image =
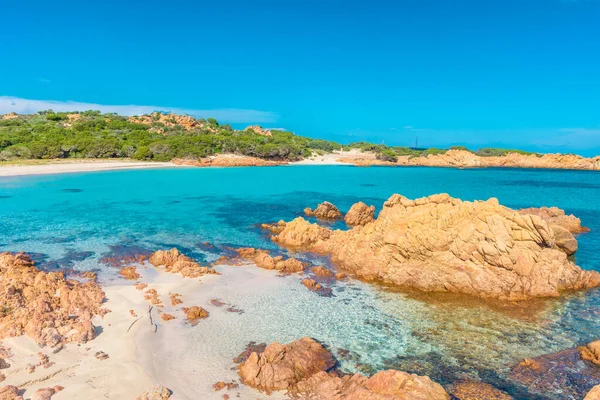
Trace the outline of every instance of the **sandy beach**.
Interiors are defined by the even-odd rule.
[[[53,161],[43,162],[16,164],[4,164],[0,163],[0,177],[56,174],[82,172],[106,171],[113,170],[138,169],[163,168],[182,167],[170,162],[153,162],[100,160],[62,161]]]

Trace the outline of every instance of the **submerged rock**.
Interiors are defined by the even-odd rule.
[[[37,269],[31,259],[25,254],[0,253],[0,293],[5,293],[0,298],[0,338],[19,336],[25,334],[33,339],[41,346],[55,347],[68,342],[84,343],[94,338],[95,328],[91,321],[95,315],[103,315],[106,311],[101,308],[105,292],[94,282],[83,283],[73,280],[67,280],[62,272],[44,272]]]
[[[209,317],[209,312],[203,308],[198,306],[191,306],[193,307],[186,308],[182,308],[182,310],[186,315],[187,318],[190,322],[193,325],[197,324],[200,319],[204,319]]]
[[[512,400],[513,397],[502,391],[488,384],[480,382],[463,381],[452,385],[450,392],[456,399],[461,400]]]
[[[543,395],[547,393],[560,393],[566,398],[582,399],[594,386],[600,385],[600,368],[590,361],[589,354],[590,346],[598,342],[594,342],[590,345],[564,350],[557,353],[543,355],[532,359],[527,359],[512,368],[508,376],[510,381],[519,383],[527,388],[529,392]]]
[[[306,216],[312,216],[320,219],[331,220],[339,219],[343,216],[340,211],[336,206],[329,202],[326,201],[318,205],[318,206],[314,211],[310,208],[305,208],[304,212]]]
[[[375,206],[367,206],[364,202],[359,202],[352,205],[352,206],[345,216],[344,219],[347,225],[353,226],[364,225],[374,220],[375,212]]]
[[[461,293],[480,297],[510,300],[523,300],[538,297],[558,297],[561,291],[586,289],[600,286],[600,272],[582,270],[567,258],[569,251],[563,251],[562,247],[572,250],[572,246],[540,217],[535,215],[525,215],[500,205],[496,199],[468,202],[453,198],[446,194],[440,194],[414,200],[395,194],[386,201],[378,217],[374,222],[345,231],[328,229],[311,223],[300,217],[283,225],[279,223],[271,239],[277,243],[290,248],[330,255],[334,263],[362,279],[381,282],[403,288],[432,292],[446,292]]]
[[[451,399],[441,386],[428,378],[393,370],[382,371],[369,378],[359,374],[345,375],[338,373],[335,369],[336,362],[332,355],[320,344],[311,338],[306,337],[283,346],[275,341],[259,354],[254,351],[240,368],[239,372],[243,383],[265,392],[286,390],[295,397],[328,400],[340,400],[344,399],[367,400],[445,400]]]
[[[161,250],[157,251],[150,256],[149,263],[156,267],[163,267],[168,272],[176,274],[180,274],[185,277],[196,278],[206,274],[218,274],[215,270],[207,267],[201,266],[191,258],[182,254],[175,248],[165,251]]]

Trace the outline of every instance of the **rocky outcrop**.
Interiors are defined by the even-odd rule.
[[[590,231],[589,229],[581,225],[581,220],[573,215],[566,215],[565,211],[556,207],[542,207],[538,208],[528,208],[519,210],[520,213],[524,215],[536,215],[542,218],[550,225],[557,225],[565,229],[571,233],[576,234]]]
[[[155,387],[142,393],[142,394],[138,396],[136,400],[168,400],[171,396],[171,391],[163,386],[156,385]]]
[[[305,208],[304,211],[305,215],[311,217],[315,217],[319,219],[330,220],[334,220],[342,218],[342,215],[340,211],[336,206],[329,202],[325,201],[317,206],[318,207],[314,210],[310,208]]]
[[[305,264],[298,260],[293,258],[289,258],[285,259],[281,256],[272,257],[267,250],[256,249],[252,248],[242,248],[236,250],[239,256],[242,258],[253,262],[260,268],[271,270],[276,270],[285,273],[291,273],[302,272],[305,268]]]
[[[484,201],[466,202],[441,194],[413,200],[395,194],[386,201],[378,217],[374,222],[345,231],[328,229],[311,223],[300,217],[288,223],[271,226],[273,241],[285,247],[330,255],[334,263],[362,279],[390,284],[402,288],[433,292],[450,292],[507,300],[523,300],[538,297],[557,297],[561,291],[585,289],[600,286],[600,273],[593,271],[583,271],[567,258],[568,253],[557,245],[557,236],[543,219],[535,215],[525,215],[500,205],[495,198]]]
[[[367,206],[364,202],[359,202],[352,205],[350,209],[346,214],[344,218],[346,224],[352,226],[365,225],[370,222],[374,221],[375,211],[375,206]]]
[[[206,274],[218,274],[215,270],[207,267],[201,266],[191,258],[182,254],[175,248],[165,251],[160,250],[152,254],[149,259],[150,264],[158,268],[163,268],[168,272],[181,275],[184,277],[197,278]]]
[[[277,161],[267,160],[259,158],[247,156],[243,156],[231,154],[222,154],[203,158],[196,160],[191,160],[175,159],[171,161],[177,165],[183,165],[199,167],[229,167],[252,166],[271,166],[286,165],[287,161]]]
[[[19,336],[25,334],[33,339],[41,346],[55,347],[69,342],[84,343],[94,338],[95,328],[91,321],[95,315],[103,315],[107,311],[101,308],[105,294],[95,282],[82,283],[74,280],[67,280],[62,272],[44,272],[37,269],[31,259],[25,254],[0,253],[0,338]]]
[[[119,271],[120,275],[121,275],[126,279],[131,280],[135,280],[140,278],[139,272],[138,274],[137,272],[137,268],[134,266],[129,266],[131,267],[126,267]]]
[[[271,137],[272,135],[271,131],[267,129],[265,129],[258,125],[253,125],[255,126],[249,126],[245,128],[245,131],[252,131],[257,134],[262,136],[266,136]]]
[[[193,117],[186,115],[181,115],[170,113],[165,113],[155,112],[150,115],[134,116],[129,117],[129,121],[135,123],[146,125],[151,125],[155,123],[160,123],[168,127],[180,126],[187,130],[206,127],[206,124],[201,123]]]
[[[600,367],[600,340],[589,343],[588,345],[579,347],[577,350],[580,352],[582,359],[589,361],[594,364]]]
[[[13,112],[5,114],[3,114],[1,119],[3,120],[7,120],[14,119],[19,117],[19,115]]]
[[[600,400],[600,385],[597,385],[589,391],[584,400]]]
[[[306,337],[286,345],[275,343],[270,345],[260,354],[253,352],[241,366],[239,372],[243,383],[265,392],[285,390],[296,397],[327,400],[353,399],[358,400],[446,400],[450,398],[441,386],[433,382],[428,378],[392,370],[380,372],[369,378],[359,375],[343,375],[335,370],[336,360],[321,344],[310,338]]]
[[[453,149],[439,154],[431,154],[419,156],[408,155],[404,156],[399,156],[397,162],[390,162],[377,159],[374,154],[365,153],[342,157],[338,161],[361,166],[381,165],[388,166],[417,166],[440,167],[469,168],[499,167],[524,168],[566,169],[583,170],[600,170],[600,156],[589,158],[568,154],[545,154],[541,155],[531,154],[522,154],[514,152],[501,156],[481,156],[466,150]]]

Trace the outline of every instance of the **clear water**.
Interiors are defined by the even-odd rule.
[[[141,248],[152,250],[174,246],[205,263],[220,257],[219,247],[229,245],[277,249],[258,228],[256,224],[297,217],[305,207],[329,200],[345,211],[359,199],[379,208],[391,194],[398,193],[414,198],[442,192],[467,200],[498,198],[502,204],[514,208],[537,206],[557,206],[578,216],[592,231],[580,236],[577,263],[585,269],[600,269],[600,173],[567,171],[500,169],[467,170],[428,168],[363,168],[334,166],[296,166],[271,168],[227,168],[118,171],[29,177],[0,178],[0,251],[23,251],[34,253],[43,268],[99,269],[110,275],[115,271],[98,261],[115,251]],[[507,377],[507,368],[522,359],[569,348],[600,337],[600,291],[596,290],[566,296],[560,299],[534,303],[515,310],[462,299],[422,297],[393,292],[356,281],[340,283],[333,287],[333,297],[317,296],[301,287],[297,277],[280,278],[264,298],[241,287],[234,301],[247,312],[240,319],[246,327],[244,340],[284,342],[307,335],[320,339],[339,356],[343,369],[370,373],[387,367],[429,375],[444,385],[465,377],[493,383],[520,398],[561,399],[560,393],[530,393]],[[206,242],[217,245],[217,249],[207,249]],[[200,335],[201,328],[186,334]]]

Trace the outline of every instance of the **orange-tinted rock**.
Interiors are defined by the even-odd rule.
[[[132,309],[130,310],[129,311],[131,316],[133,317],[137,317],[137,315],[133,309]]]
[[[597,385],[590,390],[584,399],[585,400],[600,400],[600,385]]]
[[[580,352],[582,359],[589,361],[596,365],[600,367],[600,340],[589,343],[588,345],[579,347],[578,350]]]
[[[243,258],[254,262],[260,268],[271,270],[275,270],[286,273],[302,272],[305,268],[305,264],[298,260],[293,258],[284,259],[282,256],[271,257],[268,251],[264,250],[249,248],[237,249],[239,256]]]
[[[171,391],[163,386],[156,385],[155,387],[142,393],[142,394],[138,396],[136,400],[168,400],[171,396]]]
[[[374,221],[375,210],[375,206],[367,206],[364,202],[359,202],[354,204],[346,214],[344,218],[347,225],[354,226],[365,225],[370,222]]]
[[[9,113],[2,115],[2,120],[7,120],[14,119],[19,117],[19,115],[13,112],[12,112],[10,113]]]
[[[310,290],[313,291],[318,291],[322,289],[322,285],[313,280],[313,279],[306,278],[302,280],[301,283]]]
[[[155,112],[150,115],[134,116],[129,117],[129,121],[140,124],[146,125],[150,125],[157,122],[163,124],[168,127],[180,126],[187,130],[190,130],[196,128],[202,128],[206,126],[193,117],[186,115],[180,115],[172,113],[165,113]]]
[[[177,293],[170,293],[169,295],[171,303],[172,306],[176,306],[183,303],[181,299],[180,300],[181,294]]]
[[[135,266],[129,266],[131,267],[126,267],[122,269],[119,273],[126,279],[131,280],[135,280],[139,278],[140,278],[140,276],[137,272],[137,270]]]
[[[42,346],[54,347],[67,342],[83,343],[94,338],[95,328],[91,321],[94,316],[101,314],[104,293],[95,282],[82,283],[74,280],[65,279],[64,274],[59,272],[42,272],[35,267],[33,261],[25,254],[0,253],[0,293],[7,293],[0,297],[0,338],[19,336],[25,334]]]
[[[269,345],[260,355],[255,352],[251,354],[244,364],[240,367],[239,374],[245,384],[266,392],[289,389],[293,387],[299,382],[321,371],[326,371],[334,367],[335,361],[331,355],[317,342],[310,338],[306,337],[286,345],[282,345],[276,342]]]
[[[169,321],[174,319],[175,317],[173,315],[166,313],[162,313],[161,315],[161,319],[164,321]]]
[[[213,384],[213,387],[215,391],[219,391],[226,388],[228,390],[234,389],[239,387],[239,385],[237,383],[233,382],[226,382],[220,381]]]
[[[343,375],[334,370],[335,362],[331,354],[313,339],[306,337],[286,345],[275,343],[270,345],[260,354],[253,352],[240,368],[239,372],[243,383],[268,393],[279,390],[286,390],[295,397],[320,400],[450,400],[449,396],[439,384],[433,382],[428,378],[393,370],[383,371],[368,378],[359,374],[351,375]]]
[[[257,134],[263,136],[272,136],[272,132],[267,129],[262,128],[261,126],[256,125],[254,126],[249,126],[245,128],[245,132],[246,131],[250,130],[255,132]]]
[[[61,386],[54,386],[56,387],[49,388],[45,388],[39,389],[35,392],[31,398],[31,400],[48,400],[52,398],[55,394],[65,389]]]
[[[314,211],[310,208],[303,209],[306,216],[312,216],[320,219],[331,220],[339,219],[343,216],[340,211],[336,206],[329,202],[326,201],[320,204]]]
[[[497,200],[466,202],[443,194],[412,200],[396,194],[386,201],[377,219],[363,227],[344,231],[328,229],[311,223],[300,217],[286,224],[271,240],[283,246],[330,255],[335,264],[365,280],[381,282],[403,288],[434,292],[453,292],[488,298],[511,300],[523,300],[538,297],[557,297],[561,291],[586,289],[600,286],[600,273],[593,271],[583,271],[567,258],[567,254],[557,247],[555,233],[542,218],[534,215],[525,215],[500,205]]]
[[[201,307],[197,306],[191,306],[193,307],[186,308],[182,308],[183,312],[185,313],[188,320],[193,324],[197,323],[200,319],[204,319],[208,317],[210,313]]]
[[[502,391],[486,383],[478,382],[464,381],[453,385],[450,392],[457,400],[512,400],[513,397]]]
[[[134,285],[136,289],[136,290],[140,290],[141,291],[145,289],[148,285],[144,283],[139,283]]]
[[[333,277],[333,272],[330,270],[322,266],[316,266],[312,268],[311,267],[311,272],[312,272],[319,277],[324,278],[329,278]]]
[[[4,386],[0,387],[0,400],[23,400],[23,398],[17,393],[19,393],[19,389],[15,386],[9,385]]]
[[[153,266],[163,268],[168,272],[176,274],[180,274],[185,277],[196,278],[206,274],[217,274],[216,270],[201,266],[196,262],[190,258],[182,254],[175,248],[172,249],[165,251],[160,250],[152,254],[149,261]]]
[[[565,211],[556,207],[541,207],[539,208],[528,208],[519,210],[520,213],[526,215],[536,215],[542,218],[550,225],[558,225],[572,233],[576,234],[589,231],[589,229],[581,225],[581,220],[573,215],[566,215]]]

